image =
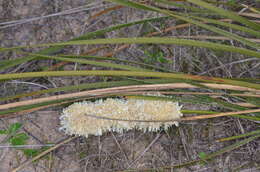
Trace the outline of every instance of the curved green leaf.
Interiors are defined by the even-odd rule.
[[[206,2],[199,0],[186,0],[189,2],[205,8],[219,14],[220,15],[227,17],[235,21],[239,22],[248,26],[257,31],[259,31],[260,29],[260,25],[256,23],[250,21],[245,18],[238,15],[236,13],[225,10],[212,5]]]
[[[47,44],[43,44],[33,45],[30,47],[42,47],[46,46],[75,45],[84,45],[105,44],[120,44],[124,43],[129,44],[172,44],[184,46],[190,46],[208,48],[210,49],[224,51],[238,53],[245,55],[252,56],[260,58],[260,52],[255,51],[243,48],[240,48],[232,46],[215,43],[207,42],[203,41],[191,40],[174,38],[170,38],[162,37],[164,38],[154,37],[139,37],[137,38],[120,38],[100,39],[95,39],[87,40],[73,41],[57,43]],[[24,46],[22,47],[17,47],[9,48],[10,50],[15,49],[28,48],[28,46]]]
[[[41,54],[26,53],[37,58],[45,58],[57,60],[62,61],[72,62],[84,64],[88,64],[92,65],[105,67],[119,69],[134,71],[149,71],[151,70],[135,67],[127,65],[116,64],[114,63],[105,62],[101,62],[89,60],[74,58],[68,58],[55,56],[39,55]]]

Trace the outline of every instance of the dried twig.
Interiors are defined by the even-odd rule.
[[[201,85],[205,85],[204,86],[216,89],[225,89],[230,90],[245,91],[250,91],[255,92],[259,94],[260,92],[259,90],[254,89],[241,86],[230,85],[226,84],[222,84],[208,83],[201,83]]]

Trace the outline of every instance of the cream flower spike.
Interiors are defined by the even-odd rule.
[[[88,137],[90,135],[94,135],[98,136],[109,131],[113,131],[121,133],[128,130],[135,129],[140,130],[144,132],[149,131],[158,131],[161,127],[166,130],[167,129],[174,124],[178,126],[178,121],[162,122],[139,122],[142,121],[159,121],[174,120],[179,119],[183,116],[180,111],[181,107],[176,103],[169,101],[151,100],[129,99],[130,100],[116,99],[109,98],[105,100],[99,100],[95,102],[89,102],[87,101],[75,103],[64,109],[62,114],[60,118],[61,122],[61,130],[70,135],[79,135]],[[122,120],[110,120],[112,119],[124,119]],[[138,121],[130,121],[132,120],[140,120]]]

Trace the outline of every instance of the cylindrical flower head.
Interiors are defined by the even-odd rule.
[[[168,101],[152,100],[129,99],[129,100],[118,99],[114,99],[108,98],[110,99],[95,101],[97,102],[83,102],[75,103],[68,107],[63,110],[63,113],[60,118],[61,120],[62,130],[71,135],[74,134],[88,137],[88,135],[101,135],[106,132],[111,131],[121,132],[133,129],[138,129],[144,131],[157,131],[161,128],[166,129],[172,125],[178,125],[178,122],[174,121],[166,122],[143,122],[131,121],[132,120],[154,121],[173,120],[180,119],[182,115],[180,111],[181,107],[176,103]],[[129,121],[115,120],[109,120],[111,119],[120,119],[129,120]]]

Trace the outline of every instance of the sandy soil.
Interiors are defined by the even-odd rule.
[[[56,150],[46,157],[24,168],[21,172],[34,172],[51,171],[56,172],[114,171],[132,168],[153,168],[174,165],[197,159],[201,152],[210,153],[236,142],[216,142],[220,138],[240,134],[256,128],[258,124],[245,120],[228,117],[226,118],[189,122],[181,123],[180,127],[173,126],[170,130],[157,133],[144,133],[136,131],[132,131],[122,134],[108,133],[100,137],[93,136],[88,138],[80,137]],[[13,24],[0,25],[0,47],[7,47],[64,41],[81,35],[85,33],[103,28],[114,24],[123,23],[149,17],[157,16],[157,14],[123,8],[95,18],[90,18],[110,5],[98,1],[86,0],[0,0],[0,22],[17,21]],[[144,58],[145,50],[151,51],[156,48],[164,52],[168,59],[175,62],[171,64],[157,64],[170,70],[198,74],[205,72],[209,75],[216,76],[242,76],[255,77],[260,74],[257,68],[258,63],[254,60],[236,65],[228,65],[207,73],[207,71],[215,67],[241,60],[242,57],[232,54],[223,54],[223,58],[219,59],[215,54],[204,49],[197,50],[174,46],[147,46],[133,45],[129,48],[115,55],[119,58],[124,59],[139,60]],[[69,137],[59,130],[59,116],[63,107],[42,110],[12,119],[0,119],[0,129],[4,129],[14,122],[19,122],[24,125],[19,132],[27,133],[30,137],[28,145],[45,145],[49,143],[56,143]],[[243,172],[256,172],[255,166],[259,167],[260,161],[259,139],[231,152],[223,154],[211,161],[176,170],[168,169],[166,171],[178,171],[182,172],[195,171],[201,172],[226,171],[245,165]],[[0,89],[4,96],[59,86],[71,85],[94,82],[103,78],[95,77],[66,77],[62,78],[55,77],[51,78],[27,80],[30,84],[23,84],[18,81],[5,83]],[[21,150],[10,147],[8,148],[0,148],[0,172],[6,172],[22,164],[26,159]],[[160,27],[160,23],[135,26],[105,35],[106,38],[115,37],[139,36],[144,34],[148,29]],[[34,71],[55,63],[51,60],[45,61],[34,61],[11,68],[3,73],[12,72]],[[36,17],[54,14],[82,6],[88,4],[93,4],[90,9],[66,15],[60,15],[38,19]],[[98,46],[67,47],[62,53],[73,53],[78,54],[85,53]],[[193,27],[180,31],[172,31],[167,35],[176,35],[192,33],[201,34],[208,33]],[[67,64],[64,69],[100,69],[87,65],[82,66],[75,64]],[[1,60],[21,57],[16,52],[0,53]],[[215,109],[214,105],[200,106],[185,104],[188,109]],[[102,55],[112,50],[118,46],[109,46],[94,55]],[[164,21],[166,26],[173,25],[175,21]],[[8,146],[8,143],[1,143],[1,146]],[[1,134],[0,141],[6,138]],[[24,19],[36,19],[28,22]],[[32,50],[38,51],[39,47]],[[24,25],[18,22],[25,22]]]

